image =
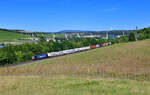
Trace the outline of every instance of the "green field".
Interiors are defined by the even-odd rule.
[[[0,30],[0,42],[13,42],[18,41],[23,38],[24,38],[28,37],[22,34],[19,34],[12,31],[8,31]]]
[[[37,34],[38,38],[39,36],[43,36],[47,38],[53,38],[53,34]],[[63,34],[55,34],[56,38],[65,38],[65,35]]]
[[[47,60],[31,64],[24,65],[12,67],[8,67],[0,68],[0,95],[38,95],[36,94],[43,95],[150,95],[150,40],[144,40],[146,41],[141,41],[128,43],[118,44],[102,48],[92,50],[85,52],[75,54]]]
[[[21,34],[14,32],[16,31],[10,30],[8,31],[4,30],[0,30],[0,42],[19,42],[24,40],[20,40],[26,38],[31,38],[31,37]],[[53,38],[53,34],[44,34],[46,35],[42,34],[37,34],[37,36],[43,36],[49,38]],[[56,38],[65,38],[63,34],[56,34]]]

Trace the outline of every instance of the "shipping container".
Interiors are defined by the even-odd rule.
[[[79,48],[80,52],[81,51],[89,50],[90,48],[90,46],[86,47]]]
[[[64,50],[63,53],[66,54],[70,54],[72,52],[69,50]]]
[[[95,46],[98,48],[101,46],[98,44]]]
[[[53,57],[58,55],[58,52],[52,52],[48,54],[49,57]]]
[[[91,49],[90,48],[90,46],[84,48],[87,50]]]
[[[107,46],[110,45],[108,43],[104,43],[106,47]]]
[[[35,60],[35,56],[32,56],[32,60]]]
[[[63,55],[64,54],[62,50],[61,52],[60,50],[59,55]]]
[[[96,45],[91,45],[90,48],[93,49],[97,48]]]
[[[104,47],[106,45],[104,44],[100,44],[100,47]]]
[[[71,53],[75,53],[76,52],[75,49],[71,49],[71,51],[70,49]]]
[[[78,47],[77,49],[76,47],[75,52],[79,52],[80,51]]]
[[[109,42],[107,43],[110,45],[113,43]]]

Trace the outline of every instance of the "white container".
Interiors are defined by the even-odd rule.
[[[96,47],[99,48],[101,46],[97,44]]]
[[[48,53],[48,57],[52,57],[57,55],[57,53],[55,52],[50,52],[52,53]]]

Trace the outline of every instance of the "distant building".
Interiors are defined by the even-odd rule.
[[[52,38],[47,38],[46,40],[47,42],[51,41],[56,42],[56,39]]]
[[[119,38],[123,36],[124,35],[117,35],[117,38]]]

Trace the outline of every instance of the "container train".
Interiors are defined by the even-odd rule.
[[[60,51],[56,52],[52,52],[45,54],[40,55],[32,56],[32,60],[38,60],[48,58],[56,57],[66,55],[75,53],[85,51],[92,49],[94,49],[107,46],[113,44],[110,42],[106,43],[100,44],[88,46],[86,47],[78,48],[67,50]]]

